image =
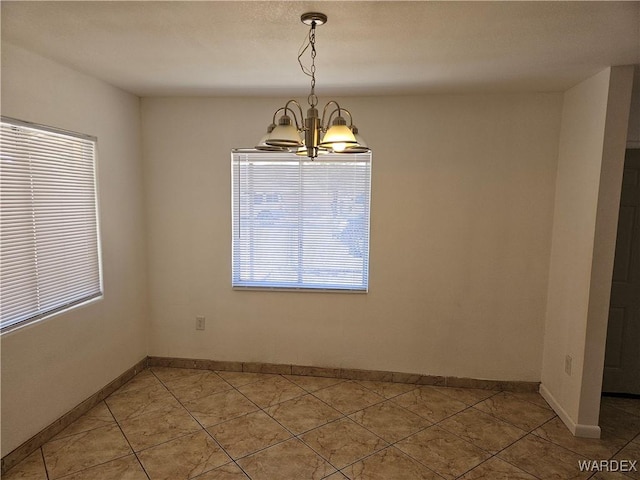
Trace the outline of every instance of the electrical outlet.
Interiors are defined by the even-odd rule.
[[[565,360],[565,373],[570,376],[571,376],[572,370],[572,358],[570,355],[566,355]]]
[[[197,316],[196,319],[196,330],[205,330],[205,317],[203,316]]]

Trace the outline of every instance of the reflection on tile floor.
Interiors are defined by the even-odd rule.
[[[80,480],[248,480],[423,480],[484,479],[501,480],[640,479],[639,472],[581,472],[578,463],[585,460],[640,461],[640,400],[603,397],[601,412],[602,440],[574,438],[542,398],[534,394],[284,375],[226,372],[154,367],[140,374],[7,473],[3,479]]]

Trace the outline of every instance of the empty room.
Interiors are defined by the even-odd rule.
[[[640,2],[285,1],[1,1],[0,232],[1,478],[52,480],[453,480],[640,479]]]

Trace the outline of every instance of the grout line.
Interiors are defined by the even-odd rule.
[[[150,475],[146,470],[137,453],[131,444],[122,427],[111,410],[111,409],[104,399],[103,402],[108,410],[115,421],[122,434],[129,446],[132,452],[147,478],[150,480]]]
[[[260,411],[266,414],[270,418],[274,419],[264,409],[254,402],[238,389],[241,386],[250,385],[278,376],[283,377],[279,374],[265,374],[270,376],[262,380],[257,380],[237,387],[225,380],[223,376],[217,375],[216,371],[211,371],[224,381],[231,387],[230,390],[234,390],[255,406],[258,410],[242,414],[207,427],[198,420],[184,405],[157,375],[153,372],[154,376],[158,379],[178,402],[187,412],[202,428],[225,453],[231,460],[231,462],[235,463],[242,472],[249,476],[236,461],[261,451],[289,440],[295,436],[287,429],[283,426],[292,436],[284,440],[241,457],[235,458],[217,441],[212,433],[208,431],[208,429],[248,415]],[[228,390],[218,392],[214,392],[210,394],[222,393]],[[256,373],[254,372],[236,372],[239,373]],[[199,398],[204,398],[210,395],[206,395]]]
[[[141,464],[143,463],[139,460],[138,453],[156,447],[156,446],[165,444],[177,439],[182,438],[198,432],[196,431],[188,432],[180,435],[174,438],[161,442],[157,444],[151,445],[136,451],[129,441],[121,426],[119,421],[116,418],[116,422],[125,437],[137,459]],[[167,391],[170,394],[177,400],[181,407],[186,409],[175,396],[157,376],[152,372],[151,372],[156,378],[159,382]],[[143,387],[137,390],[141,390],[148,387]],[[107,404],[107,408],[111,411],[110,407]],[[111,412],[111,413],[115,420],[115,415]],[[146,471],[143,466],[143,469],[147,475]],[[199,422],[195,421],[202,427]],[[187,413],[191,414],[187,409]]]
[[[117,426],[131,450],[131,453],[126,454],[121,456],[115,457],[106,461],[91,465],[82,469],[65,474],[64,477],[82,472],[91,468],[106,464],[111,462],[128,456],[132,453],[135,455],[135,452],[129,441],[114,416],[110,409],[104,400],[102,400],[95,406],[97,407],[100,403],[104,403],[111,416],[113,419],[113,425],[101,425],[101,426],[85,430],[69,435],[63,437],[59,439],[52,439],[39,448],[41,453],[47,478],[48,480],[50,476],[49,472],[44,454],[43,447],[47,444],[53,441],[68,439],[76,435],[84,435],[100,428]],[[78,419],[78,420],[84,416],[85,414]]]
[[[46,462],[44,455],[44,452],[42,446],[39,448],[45,471],[45,475],[47,479],[48,480],[50,478]]]
[[[3,457],[2,456],[1,474],[5,474],[12,468],[56,436],[72,423],[81,417],[95,406],[132,379],[147,368],[147,356],[93,394],[86,398],[81,402],[17,447]]]

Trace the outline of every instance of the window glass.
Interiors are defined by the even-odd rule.
[[[343,290],[366,291],[368,287],[370,179],[371,171],[371,154],[326,154],[313,160],[293,154],[257,152],[232,152],[233,199],[233,287],[248,287]]]
[[[4,331],[102,295],[96,193],[95,164],[96,138],[63,132],[3,117],[0,132],[0,287],[1,326]]]

